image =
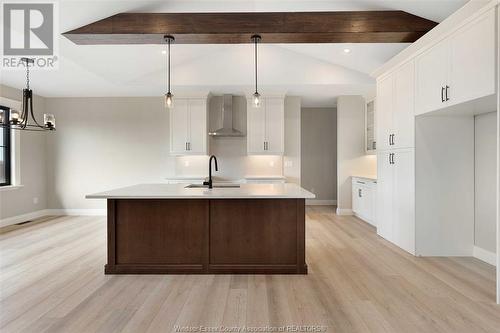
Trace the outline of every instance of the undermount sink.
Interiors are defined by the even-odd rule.
[[[238,184],[215,184],[214,183],[213,188],[240,188],[240,185]],[[196,184],[191,184],[189,185],[188,185],[184,188],[208,188],[208,185]]]

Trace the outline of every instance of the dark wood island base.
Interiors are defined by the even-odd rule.
[[[108,199],[108,261],[105,267],[105,274],[307,274],[307,266],[305,262],[305,199]]]

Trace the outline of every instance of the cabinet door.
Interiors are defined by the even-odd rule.
[[[172,154],[185,154],[187,151],[187,145],[189,134],[189,129],[188,101],[185,99],[176,99],[174,103],[174,107],[170,109],[170,150]]]
[[[414,93],[414,62],[410,61],[397,70],[394,75],[394,93],[393,126],[393,131],[394,135],[393,140],[393,148],[409,148],[414,147]]]
[[[361,202],[361,187],[354,182],[352,184],[352,211],[357,214],[359,215],[360,214]]]
[[[266,154],[282,154],[284,151],[284,102],[283,98],[266,98],[265,113],[265,127],[266,149]]]
[[[414,149],[396,150],[393,157],[394,181],[394,186],[393,241],[394,243],[411,254],[415,254],[415,208],[414,199],[415,188],[414,181],[415,177],[414,166]]]
[[[251,102],[247,102],[247,150],[249,154],[264,154],[265,132],[265,121],[266,116],[265,107],[266,101],[263,99],[261,99],[261,104],[260,108],[255,108]]]
[[[394,179],[393,166],[390,162],[390,156],[391,152],[379,152],[377,155],[377,188],[376,203],[377,201],[376,210],[376,222],[378,235],[392,242],[393,234],[393,191]]]
[[[377,150],[386,150],[390,148],[390,135],[392,134],[393,118],[394,95],[393,97],[394,83],[393,76],[390,75],[377,83],[377,89],[376,106],[377,112],[376,116],[377,146]]]
[[[416,59],[416,104],[415,115],[422,114],[439,109],[445,106],[444,97],[444,89],[447,83],[447,78],[449,62],[449,43],[446,41],[439,43],[423,54]]]
[[[373,200],[374,196],[373,189],[367,186],[366,186],[362,188],[362,193],[361,191],[363,206],[363,215],[365,218],[366,222],[367,222],[373,225],[374,216],[373,213],[374,209],[373,204]]]
[[[449,87],[449,101],[450,105],[468,101],[495,93],[495,11],[491,10],[477,21],[464,27],[451,37],[451,59]]]
[[[207,154],[207,112],[206,101],[203,99],[189,99],[189,137],[188,146],[190,154]]]

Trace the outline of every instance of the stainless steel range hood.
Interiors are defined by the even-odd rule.
[[[209,136],[228,137],[241,137],[245,135],[241,132],[233,127],[233,112],[232,99],[233,99],[232,95],[223,95],[222,112],[221,111],[222,117],[222,127],[213,132],[209,132]]]

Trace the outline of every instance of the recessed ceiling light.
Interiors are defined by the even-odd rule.
[[[161,52],[164,56],[165,54],[166,56],[167,52],[166,50],[162,50]]]
[[[351,49],[347,48],[346,47],[343,51],[345,52],[343,53],[350,53],[351,51]]]

